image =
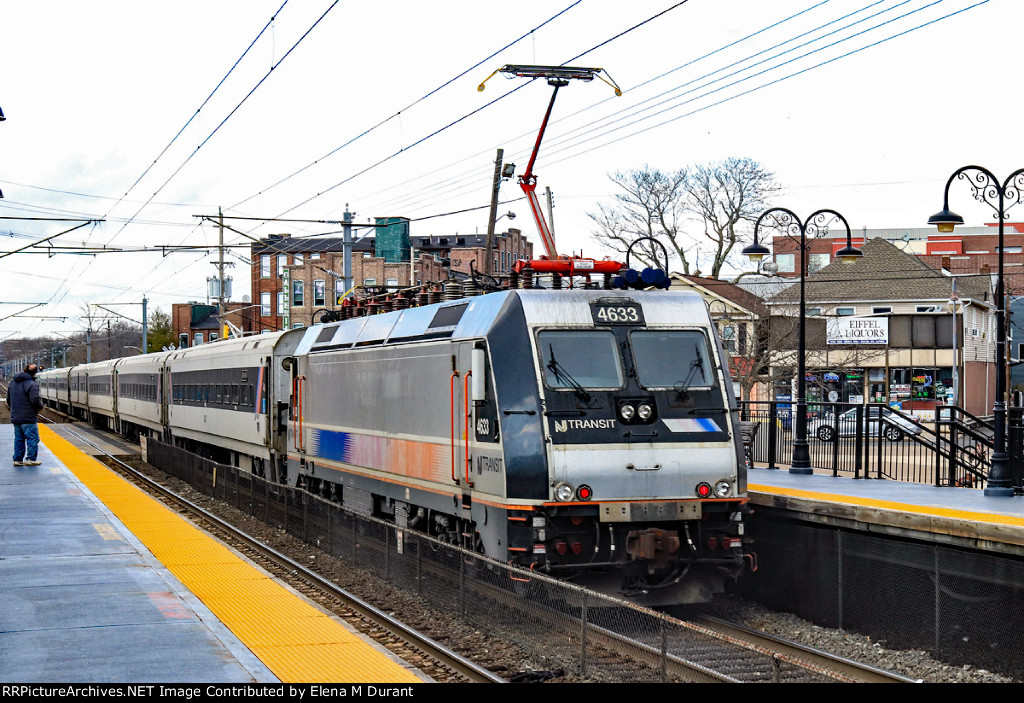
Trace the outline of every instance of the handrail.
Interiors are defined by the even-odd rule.
[[[470,407],[470,396],[468,384],[473,371],[469,370],[465,373],[464,380],[464,410],[465,416],[463,437],[464,443],[465,481],[467,486],[474,485],[470,478],[471,464],[471,459],[469,449]]]
[[[305,452],[304,431],[303,398],[303,390],[306,377],[304,376],[297,376],[292,379],[292,394],[294,402],[293,413],[293,419],[295,422],[295,426],[293,434],[293,447],[296,451]]]
[[[458,480],[456,474],[456,449],[455,430],[456,426],[455,415],[455,380],[459,374],[457,370],[454,370],[450,379],[450,409],[451,431],[451,478],[453,482],[457,484]]]

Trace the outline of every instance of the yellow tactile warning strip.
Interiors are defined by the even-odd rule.
[[[994,524],[1024,526],[1024,518],[1013,516],[920,505],[837,494],[817,492],[755,484],[748,484],[748,491],[754,491],[768,494],[789,496],[801,498],[890,510]]]
[[[54,455],[114,513],[163,564],[211,610],[283,683],[422,683],[420,679],[330,617],[291,592],[210,537],[45,426],[40,426],[41,439]]]

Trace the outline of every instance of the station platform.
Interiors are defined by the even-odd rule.
[[[272,577],[41,424],[40,466],[13,466],[13,426],[0,424],[0,679],[5,683],[292,683],[425,683],[428,678]]]
[[[786,469],[755,468],[748,471],[748,494],[752,506],[764,506],[792,512],[807,520],[975,549],[1024,556],[1024,496],[1004,497],[986,497],[982,489],[943,487],[876,479],[860,479],[820,474],[792,474]]]

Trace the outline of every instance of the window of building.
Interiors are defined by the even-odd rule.
[[[326,284],[325,280],[319,279],[313,281],[314,295],[314,300],[313,302],[314,306],[322,306],[326,305]]]
[[[809,255],[808,262],[808,273],[815,272],[828,265],[831,261],[831,256],[827,253],[813,253]]]
[[[218,333],[214,332],[209,333],[209,341],[211,342],[216,341],[219,337]]]
[[[277,258],[278,262],[278,274],[282,273],[284,268],[287,264],[287,254],[279,254]]]
[[[297,253],[293,255],[293,263],[297,265],[301,265],[303,262],[303,256],[305,256],[301,253]]]
[[[363,284],[363,285],[368,286],[375,286],[376,284],[376,279],[374,278],[365,278]]]
[[[304,305],[304,281],[300,280],[296,280],[292,282],[292,296],[291,305],[295,307]]]
[[[892,312],[892,306],[876,306],[872,308],[872,314],[883,314]]]
[[[268,255],[262,255],[260,258],[260,272],[261,278],[270,278],[271,274],[271,257]]]
[[[399,282],[397,278],[387,278],[386,281],[386,285],[391,286],[398,286]]]
[[[806,316],[816,316],[821,315],[822,311],[820,307],[810,307],[806,309]]]
[[[778,271],[781,273],[790,273],[795,272],[795,254],[775,254],[775,261],[778,266]]]
[[[919,313],[926,313],[941,312],[940,306],[926,305],[917,305],[915,311]]]
[[[321,254],[318,252],[312,252],[314,253],[310,253],[309,258],[312,260],[318,260],[321,258]]]
[[[721,338],[726,351],[732,353],[736,353],[736,331],[734,327],[730,325],[725,325],[721,327]]]
[[[836,307],[836,316],[851,316],[855,315],[856,311],[854,307]]]
[[[194,334],[193,341],[193,346],[197,346],[203,344],[204,340],[204,334],[200,332]]]
[[[271,315],[271,292],[264,292],[260,294],[261,308],[260,315],[266,317]]]
[[[344,284],[344,280],[339,278],[340,279],[336,279],[335,285],[336,305],[340,305],[342,303],[345,292]]]
[[[304,326],[302,323],[293,323],[292,328],[292,329],[296,329],[301,328]]]
[[[283,291],[277,293],[277,310],[280,314],[284,312],[284,295]]]

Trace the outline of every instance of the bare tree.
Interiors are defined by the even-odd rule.
[[[640,237],[652,237],[665,244],[671,254],[678,256],[684,273],[690,273],[690,263],[688,259],[688,239],[683,232],[682,224],[686,217],[683,185],[686,175],[685,170],[668,173],[646,166],[642,169],[616,173],[608,177],[624,192],[616,194],[614,207],[598,203],[599,213],[587,213],[599,228],[592,233],[598,241],[613,250],[625,254],[630,245]],[[644,264],[660,266],[660,249],[645,244],[634,247],[633,251]]]
[[[686,171],[682,186],[685,193],[686,210],[703,224],[703,236],[711,242],[711,278],[717,278],[732,251],[741,238],[742,223],[752,224],[762,212],[768,208],[770,200],[780,189],[773,173],[751,158],[733,158],[714,163],[696,166]]]
[[[743,240],[744,223],[753,223],[779,188],[773,173],[750,158],[729,158],[722,161],[666,172],[646,166],[642,169],[615,173],[609,177],[623,192],[616,195],[614,205],[598,204],[598,212],[587,214],[598,226],[593,236],[602,244],[623,254],[638,237],[652,237],[663,243],[671,255],[678,257],[684,274],[701,266],[701,250],[711,252],[702,256],[709,260],[711,277],[717,277],[738,242]],[[646,264],[659,264],[652,247],[638,246],[633,251]],[[684,226],[691,221],[703,229],[703,238],[689,233]]]

